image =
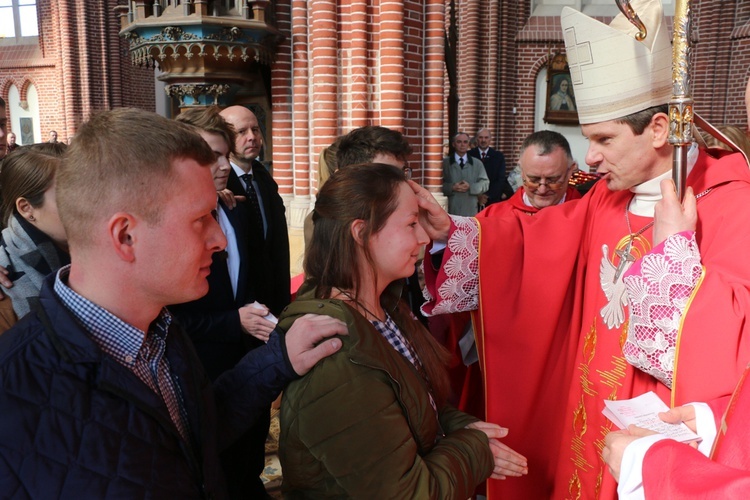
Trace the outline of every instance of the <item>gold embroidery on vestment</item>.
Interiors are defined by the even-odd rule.
[[[590,363],[592,361],[595,354],[597,332],[596,327],[596,318],[595,318],[590,329],[586,336],[584,340],[583,351],[584,359],[586,363]]]
[[[569,489],[570,499],[577,500],[581,498],[581,484],[580,480],[576,471],[575,470],[573,476],[569,482]]]
[[[602,484],[603,476],[603,468],[600,468],[599,473],[597,476],[597,479],[595,489],[595,498],[599,498],[600,493]]]
[[[582,437],[586,433],[587,427],[587,420],[585,408],[582,399],[578,405],[575,411],[574,410],[573,428],[576,437]]]

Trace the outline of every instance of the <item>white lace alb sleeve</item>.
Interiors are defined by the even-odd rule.
[[[631,267],[624,279],[629,300],[630,316],[627,339],[622,350],[628,362],[637,368],[655,377],[668,387],[672,387],[677,340],[681,321],[703,271],[694,232],[686,232],[673,235]]]
[[[437,289],[435,298],[426,286],[423,291],[425,298],[432,307],[428,308],[423,307],[423,312],[429,316],[440,314],[474,310],[478,304],[478,260],[479,228],[477,219],[470,217],[451,216],[455,229],[451,234],[448,240],[442,268],[436,281]]]

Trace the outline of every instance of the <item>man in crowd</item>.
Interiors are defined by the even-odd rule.
[[[479,196],[489,190],[489,179],[482,163],[468,155],[469,145],[469,138],[468,134],[461,132],[454,136],[453,140],[454,154],[444,157],[442,166],[443,172],[443,193],[448,199],[449,206],[448,212],[455,215],[470,216],[476,215],[479,208]]]
[[[559,132],[549,131],[532,132],[522,143],[520,162],[523,189],[519,189],[510,199],[507,203],[496,205],[487,215],[497,215],[511,209],[521,210],[529,214],[533,214],[544,208],[558,205],[562,203],[581,198],[580,194],[574,187],[569,185],[572,172],[577,168],[576,162],[573,158],[568,141]]]
[[[0,158],[4,157],[6,153],[6,140],[7,142],[6,133],[7,122],[6,113],[6,105],[4,100],[0,97]]]
[[[13,151],[19,147],[19,146],[16,142],[16,136],[13,132],[9,132],[7,135],[7,153],[9,153]]]
[[[232,168],[226,186],[237,195],[246,196],[246,201],[242,202],[247,214],[249,251],[252,256],[253,264],[250,268],[250,280],[254,283],[263,285],[257,288],[257,300],[263,307],[254,310],[255,317],[254,322],[267,328],[273,328],[272,324],[264,319],[269,311],[277,317],[291,300],[290,285],[290,256],[288,234],[284,204],[278,192],[278,185],[265,167],[257,159],[263,145],[263,137],[257,118],[253,112],[243,106],[230,106],[221,112],[222,117],[235,129],[236,139],[233,151],[230,156]]]
[[[263,283],[253,283],[249,277],[249,270],[254,263],[248,249],[248,224],[244,206],[230,207],[219,197],[216,208],[216,218],[227,241],[226,250],[214,253],[208,278],[209,289],[206,295],[194,301],[170,307],[195,346],[198,355],[210,379],[215,380],[223,373],[233,368],[251,348],[263,346],[275,326],[256,322],[256,291]],[[235,443],[221,454],[222,465],[225,472],[230,497],[259,499],[267,496],[260,476],[265,465],[265,446],[270,420],[270,404],[268,411],[259,417],[257,422]],[[234,130],[221,116],[217,107],[187,109],[178,116],[178,121],[194,126],[213,151],[216,160],[211,169],[216,192],[224,192],[230,171],[229,156],[235,142]]]
[[[49,140],[46,142],[53,143],[57,143],[58,141],[58,135],[56,131],[52,130],[49,134]]]
[[[513,194],[513,190],[508,182],[506,170],[505,158],[502,152],[496,150],[490,146],[491,140],[491,134],[488,128],[483,128],[476,133],[477,147],[470,150],[468,154],[474,158],[480,159],[483,164],[487,175],[489,179],[489,188],[487,192],[479,195],[478,199],[480,207],[485,207],[497,202],[510,198]]]
[[[630,3],[648,28],[645,40],[636,40],[637,30],[621,14],[608,26],[566,7],[563,11],[562,23],[569,55],[585,47],[590,57],[569,60],[583,134],[590,142],[586,160],[603,177],[583,199],[544,209],[532,218],[517,210],[500,217],[448,218],[426,191],[415,185],[433,240],[448,241],[440,270],[425,266],[427,288],[434,300],[422,308],[430,314],[478,308],[477,344],[486,382],[487,418],[510,428],[507,445],[529,457],[529,478],[489,484],[492,494],[511,498],[586,497],[615,498],[616,485],[605,469],[599,454],[610,425],[601,412],[604,399],[626,399],[652,390],[675,405],[730,395],[750,356],[750,337],[748,316],[750,263],[738,258],[750,242],[750,213],[743,209],[750,194],[750,173],[742,155],[730,154],[715,158],[697,150],[689,157],[692,168],[687,182],[698,195],[696,244],[700,249],[700,262],[684,289],[696,292],[673,303],[668,317],[655,318],[656,328],[663,328],[657,339],[631,339],[633,323],[641,324],[660,308],[629,308],[623,276],[635,260],[649,253],[659,239],[652,231],[654,204],[662,195],[660,180],[670,178],[672,158],[666,101],[671,97],[671,43],[659,0],[638,0]],[[648,351],[647,341],[660,352],[653,360]],[[639,359],[638,370],[628,363]],[[711,332],[727,332],[719,338]]]
[[[347,331],[343,324],[323,317],[308,317],[301,327],[271,334],[268,344],[250,353],[211,386],[185,334],[175,325],[165,306],[196,299],[206,293],[212,254],[225,248],[226,241],[213,215],[217,200],[209,166],[215,164],[215,154],[199,135],[180,124],[145,111],[123,108],[98,115],[82,126],[56,177],[56,201],[69,243],[71,264],[47,278],[32,312],[0,337],[0,470],[0,491],[36,498],[102,497],[198,498],[227,496],[217,454],[252,424],[288,381],[309,370],[317,360],[338,350],[341,340],[324,338]]]

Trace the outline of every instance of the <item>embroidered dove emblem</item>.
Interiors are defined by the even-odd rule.
[[[627,260],[623,265],[616,267],[609,261],[608,256],[609,252],[607,244],[602,246],[603,255],[600,266],[600,284],[608,302],[600,311],[600,315],[609,329],[616,328],[622,325],[625,319],[625,313],[624,308],[627,304],[626,288],[622,280],[622,276],[632,264],[632,260]]]

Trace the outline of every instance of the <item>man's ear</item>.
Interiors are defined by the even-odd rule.
[[[135,259],[135,249],[137,220],[131,214],[119,212],[111,217],[108,223],[108,232],[111,244],[120,258],[127,262],[133,262]]]
[[[363,245],[362,233],[366,225],[364,220],[360,219],[356,219],[351,223],[350,229],[352,236],[357,244],[361,246]]]
[[[659,149],[668,144],[669,132],[669,117],[664,113],[656,113],[652,118],[650,124],[650,129],[652,136],[652,144],[655,149]]]
[[[35,220],[33,214],[34,209],[33,208],[27,199],[23,197],[16,198],[16,208],[20,215],[25,219],[29,221]]]

